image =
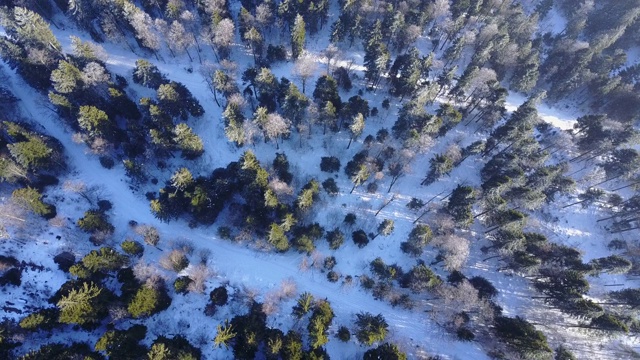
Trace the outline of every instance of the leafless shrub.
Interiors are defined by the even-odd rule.
[[[178,238],[178,239],[173,240],[171,248],[177,250],[181,251],[186,254],[191,255],[193,254],[194,250],[193,244],[190,240],[182,238]]]
[[[293,188],[286,183],[277,178],[275,178],[269,182],[268,187],[273,191],[280,201],[286,200],[289,196],[293,195],[294,191]]]
[[[270,293],[265,296],[262,306],[262,309],[264,313],[268,316],[276,314],[279,310],[279,307],[281,300],[275,293]]]
[[[188,276],[192,281],[188,286],[188,290],[192,292],[200,293],[204,293],[205,287],[205,283],[212,273],[207,266],[203,264],[198,265],[190,268]]]
[[[74,133],[72,136],[72,140],[74,143],[81,144],[85,143],[88,139],[89,138],[85,135],[81,133]]]
[[[433,230],[435,234],[440,235],[444,235],[451,234],[455,228],[455,221],[452,216],[443,213],[439,213],[434,217],[433,222]]]
[[[322,255],[319,251],[315,250],[314,250],[311,255],[311,261],[312,259],[311,266],[315,269],[320,269],[323,267],[324,259],[324,255]]]
[[[199,249],[198,254],[199,259],[201,264],[207,264],[211,256],[212,252],[210,249],[206,248],[201,248],[203,249]]]
[[[308,262],[307,257],[303,257],[298,267],[300,271],[305,272],[309,269],[309,265]]]
[[[99,137],[96,138],[92,140],[90,147],[91,147],[91,151],[95,154],[100,155],[109,153],[112,149],[113,145],[106,140],[106,139]]]
[[[445,154],[445,156],[450,159],[454,164],[458,162],[462,157],[462,152],[460,146],[457,144],[452,144],[446,149]]]
[[[6,233],[6,236],[0,236],[0,238],[8,237],[7,228],[14,227],[19,228],[26,227],[29,222],[29,212],[23,207],[10,199],[0,204],[0,233]]]
[[[445,268],[449,271],[458,270],[463,266],[466,261],[469,254],[469,241],[465,238],[452,234],[434,237],[432,244],[439,249],[444,257]]]
[[[161,267],[167,270],[172,270],[177,272],[181,271],[188,266],[188,260],[185,253],[180,250],[174,249],[168,254],[164,257],[160,258],[159,263]]]
[[[63,184],[63,189],[68,192],[77,193],[78,193],[86,191],[86,184],[83,182],[78,180],[76,181],[70,180],[66,180]]]
[[[161,289],[165,286],[165,280],[158,274],[154,275],[153,275],[146,280],[145,282],[145,286],[156,290]]]
[[[292,279],[284,279],[281,283],[280,285],[279,296],[284,299],[289,299],[294,298],[297,292],[297,286],[296,282]]]
[[[125,307],[121,306],[114,306],[109,308],[109,317],[111,318],[111,322],[117,322],[121,320],[126,319],[129,315],[129,313]]]
[[[154,266],[145,262],[144,260],[140,260],[133,268],[133,272],[136,279],[141,282],[146,282],[150,278],[159,274],[158,269]]]
[[[134,229],[135,233],[143,237],[144,241],[148,244],[152,246],[157,246],[160,239],[160,235],[158,231],[155,227],[148,225],[139,225]]]
[[[53,218],[48,221],[49,225],[53,227],[60,228],[65,227],[67,224],[67,220],[65,217],[58,215],[57,216]]]
[[[109,231],[97,231],[93,233],[92,233],[90,237],[90,241],[95,245],[97,246],[102,245],[106,245],[111,243],[113,239],[113,234]]]
[[[248,305],[250,305],[255,302],[257,297],[259,293],[256,289],[251,288],[244,284],[242,284],[242,287],[235,293],[237,293],[237,297],[239,301]]]

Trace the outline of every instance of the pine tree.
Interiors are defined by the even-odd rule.
[[[55,207],[42,201],[42,194],[40,194],[38,190],[30,187],[25,188],[17,189],[13,191],[12,196],[12,200],[16,202],[18,205],[23,207],[39,215],[46,217],[50,216],[53,213],[55,213]]]
[[[108,296],[107,292],[94,283],[83,283],[82,288],[73,289],[59,300],[57,305],[60,309],[60,314],[59,319],[60,323],[85,325],[99,322],[106,314],[106,308],[107,304],[106,299]]]
[[[373,343],[383,341],[386,337],[388,330],[388,325],[382,314],[375,315],[365,312],[356,314],[356,327],[357,325],[356,338],[362,343],[370,347]]]
[[[103,111],[94,106],[81,106],[78,115],[78,122],[81,128],[88,132],[91,137],[107,137],[112,135],[112,124],[107,114]]]
[[[305,27],[305,22],[302,16],[299,13],[295,18],[293,27],[291,31],[291,41],[292,57],[297,60],[302,53],[304,48],[306,32]]]
[[[200,156],[204,153],[204,145],[200,137],[185,123],[180,123],[175,126],[174,130],[174,140],[182,152],[182,156],[187,159],[194,159]]]
[[[82,73],[76,66],[66,61],[62,60],[58,62],[58,68],[51,72],[51,79],[54,88],[58,93],[65,94],[74,93],[82,87]]]
[[[355,189],[355,188],[361,185],[368,179],[370,175],[370,171],[366,165],[363,164],[359,166],[358,170],[355,174],[351,179],[354,184],[350,192],[351,195]]]
[[[183,167],[179,169],[172,175],[171,180],[171,185],[178,191],[184,191],[188,187],[192,185],[194,181],[193,177],[191,173],[188,169]]]
[[[283,252],[287,251],[289,248],[289,241],[284,233],[284,229],[279,225],[275,223],[272,223],[268,235],[268,239],[269,243],[273,245],[278,251]]]
[[[233,331],[233,327],[227,319],[223,325],[219,324],[217,326],[217,330],[215,338],[213,340],[215,346],[220,347],[224,346],[228,350],[230,340],[231,341],[236,337],[237,333]]]
[[[30,136],[28,140],[7,145],[7,148],[12,156],[23,168],[34,171],[35,170],[45,169],[51,166],[51,158],[53,154],[53,150],[40,138],[36,136]]]
[[[362,113],[358,113],[354,118],[352,123],[349,127],[351,134],[350,140],[348,144],[347,148],[348,150],[353,140],[361,135],[364,129],[365,124],[364,117]]]

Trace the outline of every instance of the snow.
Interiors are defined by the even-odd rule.
[[[108,170],[101,166],[96,155],[89,153],[86,145],[73,142],[71,133],[44,104],[48,103],[44,96],[33,91],[3,62],[2,67],[7,85],[21,101],[20,106],[24,114],[42,127],[44,131],[62,142],[72,171],[60,181],[83,181],[88,187],[97,186],[102,197],[114,203],[109,217],[116,228],[115,244],[133,235],[128,223],[132,220],[157,227],[161,233],[160,248],[145,248],[144,262],[153,263],[166,254],[172,242],[183,238],[191,242],[198,248],[212,251],[208,264],[216,275],[207,282],[207,291],[226,282],[236,289],[246,287],[255,290],[262,301],[284,281],[295,281],[298,293],[308,291],[318,298],[328,299],[337,316],[330,330],[333,335],[341,324],[350,326],[355,312],[383,313],[391,329],[390,341],[398,342],[411,359],[427,353],[441,354],[448,359],[490,359],[479,342],[461,342],[445,332],[427,313],[402,309],[377,300],[357,285],[357,277],[352,286],[328,282],[324,273],[315,268],[301,269],[301,264],[308,256],[291,251],[285,254],[266,253],[247,243],[235,243],[216,238],[216,226],[191,228],[183,221],[163,223],[154,218],[142,190],[157,190],[159,185],[138,189],[128,183],[122,164]],[[345,213],[357,213],[358,221],[353,230],[361,228],[369,233],[384,219],[394,219],[396,231],[388,237],[380,236],[360,250],[351,241],[347,228],[345,246],[331,251],[323,240],[318,241],[318,254],[339,259],[335,270],[344,275],[357,276],[368,273],[369,262],[380,255],[387,264],[399,263],[406,271],[416,261],[400,251],[399,245],[406,237],[419,213],[410,212],[405,205],[413,196],[426,200],[438,194],[447,194],[460,182],[477,187],[482,183],[477,170],[484,162],[474,156],[467,159],[449,175],[426,187],[419,185],[428,169],[428,160],[433,154],[443,152],[450,144],[462,141],[467,144],[484,136],[482,132],[460,125],[438,140],[434,147],[414,160],[411,171],[398,180],[393,189],[396,199],[374,218],[374,213],[393,195],[386,193],[389,179],[381,179],[378,194],[369,194],[363,186],[348,194],[352,182],[341,172],[336,175],[318,172],[321,156],[338,156],[344,166],[361,147],[361,140],[346,149],[350,137],[344,132],[324,137],[315,128],[312,140],[301,139],[295,133],[278,150],[287,154],[294,173],[301,174],[298,188],[312,177],[320,181],[334,175],[342,193],[336,198],[324,197],[314,209],[316,219],[328,230],[342,225]],[[137,58],[145,56],[172,80],[185,84],[207,111],[202,118],[190,120],[190,124],[204,141],[205,153],[201,159],[185,164],[196,173],[205,174],[238,158],[243,150],[252,149],[263,164],[270,164],[276,152],[274,143],[259,143],[240,149],[228,144],[223,132],[220,109],[213,101],[208,87],[197,70],[198,64],[161,54],[163,61],[156,61],[144,55],[134,55],[122,45],[106,43],[108,69],[129,79]],[[63,228],[44,230],[19,247],[4,242],[0,247],[2,252],[17,251],[15,257],[46,266],[41,274],[28,270],[23,276],[24,286],[0,295],[4,299],[25,299],[28,291],[45,296],[58,288],[67,278],[52,261],[52,255],[72,247],[80,256],[93,248],[87,244],[87,236],[76,232],[72,223]],[[231,350],[215,349],[211,341],[216,325],[234,316],[241,307],[222,307],[211,320],[203,314],[206,296],[199,294],[173,295],[173,303],[169,309],[149,319],[150,332],[167,334],[182,333],[201,347],[207,359],[222,359],[231,357]],[[474,228],[466,234],[472,241],[471,255],[463,272],[468,276],[484,276],[501,291],[496,300],[508,316],[526,314],[527,318],[542,319],[553,311],[530,298],[536,295],[526,278],[497,270],[501,265],[498,259],[488,261],[479,249],[488,243],[478,228]],[[606,247],[611,237],[594,219],[599,215],[598,209],[558,208],[572,200],[564,198],[542,210],[551,212],[547,218],[539,214],[541,230],[552,241],[578,247],[583,253],[585,262],[609,253]],[[563,130],[573,129],[578,109],[563,110],[540,104],[537,108],[542,119]],[[48,190],[49,198],[66,198],[57,203],[59,213],[75,222],[88,207],[80,198],[57,190]],[[327,349],[332,358],[359,358],[366,348],[341,343],[332,337]],[[398,110],[393,108],[367,120],[362,139],[383,127],[391,128]],[[624,282],[626,286],[639,286],[622,275],[604,275],[594,280],[591,296],[601,297],[607,284]],[[284,300],[277,316],[269,316],[269,323],[284,328],[296,326],[289,313],[293,300]],[[554,7],[543,23],[555,35],[564,29],[565,21]],[[70,52],[70,34],[90,40],[70,25],[63,30],[53,29],[65,51]],[[347,66],[353,58],[352,70],[362,76],[362,58],[353,50],[332,66]],[[242,70],[254,60],[238,45],[234,52]],[[272,67],[274,75],[290,77],[293,63],[285,62]],[[513,92],[507,99],[507,111],[513,111],[527,99]],[[65,329],[67,335],[57,335],[42,342],[78,339],[86,335]],[[374,107],[387,97],[383,91],[363,94]],[[312,56],[325,47],[326,35],[321,42],[309,42],[308,49]],[[160,184],[170,176],[170,170],[162,174],[147,163],[148,171],[158,176]],[[319,65],[317,75],[307,81],[307,95],[317,78],[327,67]],[[3,312],[3,316],[19,319],[22,315]],[[431,248],[423,258],[431,260],[435,252]],[[550,338],[553,346],[562,343],[563,339]],[[433,268],[441,275],[446,274],[439,264]],[[318,63],[325,64],[327,60],[315,54]],[[170,167],[176,168],[184,163],[173,161]],[[134,91],[149,91],[132,84]],[[100,334],[96,332],[87,340],[94,341]],[[569,334],[573,340],[584,335]],[[63,240],[54,239],[59,233]],[[24,349],[35,346],[27,343]]]
[[[541,19],[539,24],[539,28],[540,32],[545,33],[549,32],[554,35],[560,34],[565,30],[567,25],[567,21],[556,6],[553,6],[545,18]]]
[[[571,130],[576,122],[576,118],[580,116],[576,114],[580,111],[574,109],[570,112],[551,107],[544,103],[540,103],[537,107],[539,117],[546,122],[562,130]],[[507,97],[505,107],[509,112],[513,112],[523,103],[528,99],[524,95],[512,92]]]

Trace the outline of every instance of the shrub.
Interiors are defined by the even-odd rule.
[[[369,241],[369,238],[367,234],[362,230],[357,230],[352,233],[352,239],[355,244],[360,248],[361,248],[367,245]]]
[[[105,168],[107,169],[111,169],[114,167],[115,163],[114,159],[112,157],[108,156],[100,156],[99,159],[100,164]]]
[[[185,269],[189,265],[189,261],[185,253],[179,250],[172,250],[168,255],[160,260],[160,264],[166,269],[170,270],[174,270],[175,272],[179,272]]]
[[[475,339],[475,335],[472,331],[465,327],[460,327],[456,332],[458,339],[459,339],[463,341],[472,341]]]
[[[202,358],[201,350],[189,343],[189,341],[180,335],[178,335],[171,339],[161,336],[159,336],[152,345],[150,350],[147,354],[148,359],[155,360],[171,359],[190,360],[198,360]]]
[[[320,167],[321,171],[326,172],[338,172],[341,166],[340,161],[337,157],[322,157]]]
[[[343,222],[348,225],[354,225],[357,218],[355,214],[353,213],[348,213],[345,217]]]
[[[134,325],[126,330],[122,330],[116,329],[105,332],[102,337],[99,338],[94,348],[96,351],[105,351],[109,358],[114,359],[139,359],[143,358],[147,351],[146,347],[138,343],[146,337],[147,328],[143,325]]]
[[[337,185],[337,184],[333,178],[329,178],[322,182],[323,189],[330,195],[334,196],[338,194],[339,193],[339,189]]]
[[[8,270],[0,277],[0,286],[4,286],[8,284],[11,285],[16,286],[20,286],[21,284],[21,279],[22,271],[18,268],[12,268]]]
[[[330,249],[334,250],[339,248],[344,242],[344,234],[337,228],[333,230],[326,233],[326,238],[329,244],[330,248]]]
[[[399,350],[399,348],[394,344],[385,343],[375,348],[367,350],[363,356],[363,360],[373,360],[377,359],[394,360],[406,360],[407,358],[406,354]]]
[[[210,299],[212,303],[218,306],[222,306],[226,304],[228,300],[228,293],[226,287],[222,286],[216,288],[210,292]]]
[[[351,334],[348,328],[344,326],[340,326],[337,333],[337,338],[343,342],[348,342],[351,338]]]
[[[329,256],[324,259],[324,268],[327,270],[332,270],[335,266],[337,262],[334,256]]]
[[[232,233],[231,228],[230,228],[226,226],[222,226],[217,229],[218,236],[222,239],[227,240],[231,240],[232,238]]]
[[[370,277],[366,275],[362,275],[360,276],[360,280],[361,286],[365,289],[369,290],[372,289],[375,285],[375,281]]]
[[[414,197],[412,197],[410,201],[406,206],[411,210],[416,211],[420,209],[425,205],[424,201]]]
[[[75,264],[75,257],[73,253],[65,251],[59,254],[54,257],[54,263],[56,263],[61,271],[65,272],[69,271],[70,267]]]
[[[338,272],[332,270],[327,273],[327,277],[328,281],[332,282],[333,283],[338,281],[340,277],[339,273],[336,273]]]
[[[188,286],[194,281],[187,276],[179,276],[174,282],[174,290],[178,293],[186,294],[188,290]]]
[[[121,245],[122,250],[126,253],[133,256],[140,256],[143,254],[144,250],[143,246],[139,242],[132,240],[129,239],[124,241]]]

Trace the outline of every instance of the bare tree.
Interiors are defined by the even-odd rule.
[[[256,7],[256,14],[255,19],[258,24],[262,29],[263,33],[270,32],[271,26],[274,22],[274,15],[269,5],[265,3],[263,3]]]
[[[317,69],[317,65],[314,59],[308,56],[302,56],[296,60],[293,71],[293,75],[301,81],[302,85],[302,92],[305,93],[306,85],[307,80],[315,73]]]
[[[180,22],[174,20],[171,25],[168,31],[167,37],[168,41],[168,45],[171,50],[178,54],[182,53],[183,51],[186,52],[191,62],[194,61],[189,51],[189,47],[193,46],[195,42],[192,36],[188,36],[187,32],[184,27]]]
[[[440,250],[447,271],[459,270],[465,263],[469,254],[469,241],[465,238],[452,234],[435,237],[432,244]]]
[[[215,27],[213,30],[213,36],[212,43],[215,48],[216,52],[219,54],[221,59],[225,59],[228,58],[231,52],[231,45],[235,36],[235,32],[236,30],[232,20],[230,19],[222,19]]]
[[[157,52],[160,48],[160,41],[158,36],[154,30],[154,23],[150,16],[130,3],[125,3],[125,14],[129,14],[127,18],[131,26],[135,29],[137,38],[143,46],[151,50],[157,58]]]
[[[340,50],[333,44],[329,44],[325,50],[323,52],[324,55],[327,59],[327,73],[331,75],[331,64],[332,60],[339,58],[340,54]]]
[[[266,137],[275,141],[278,149],[279,149],[278,140],[279,137],[290,133],[290,129],[291,123],[289,120],[284,118],[278,114],[273,113],[268,115],[266,123],[264,125],[264,129]]]

